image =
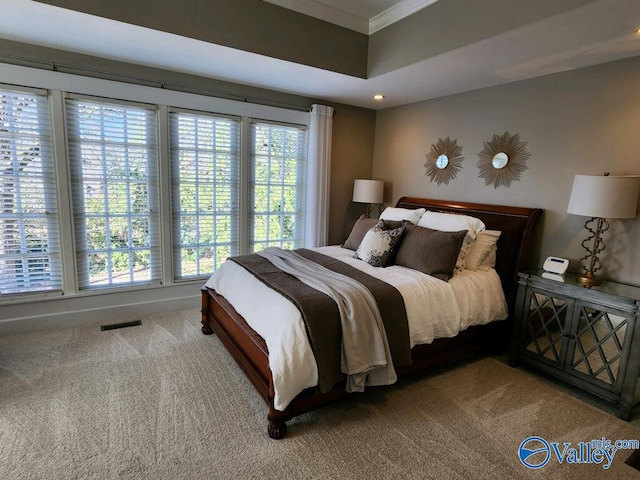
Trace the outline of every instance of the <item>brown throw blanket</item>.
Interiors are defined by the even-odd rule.
[[[341,372],[341,324],[338,309],[335,302],[327,295],[305,284],[296,278],[280,270],[267,260],[256,254],[229,258],[243,267],[261,281],[293,302],[299,309],[306,326],[308,337],[318,365],[319,387],[321,392],[327,392],[337,383],[344,380],[345,376]],[[409,332],[404,304],[401,294],[392,286],[331,257],[304,249],[297,249],[296,253],[333,271],[350,277],[361,283],[373,294],[382,318],[393,360],[394,366],[405,366],[411,364]]]

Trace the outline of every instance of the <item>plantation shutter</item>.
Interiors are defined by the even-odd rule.
[[[179,280],[210,276],[228,257],[239,253],[239,221],[240,121],[236,118],[224,117],[173,110],[170,114],[170,142],[171,158],[174,279]]]
[[[307,136],[306,128],[297,126],[285,125],[253,121],[250,125],[250,148],[249,231],[248,247],[250,252],[260,251],[269,246],[291,249],[304,246],[304,239]]]
[[[52,145],[50,115],[46,92],[34,90],[14,91],[0,86],[0,295],[30,292],[57,291],[62,290],[61,277],[61,266],[54,164]]]
[[[79,289],[84,289],[141,284],[160,283],[161,273],[158,185],[157,122],[155,107],[129,103],[71,96],[66,100],[69,158],[70,164]]]

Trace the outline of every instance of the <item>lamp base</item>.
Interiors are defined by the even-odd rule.
[[[370,219],[372,210],[372,205],[371,203],[367,203],[367,207],[365,217]]]
[[[593,274],[593,272],[589,271],[584,274],[575,276],[576,281],[587,287],[597,286],[602,284],[602,279]]]
[[[605,218],[593,217],[585,222],[585,228],[589,233],[586,239],[581,243],[587,252],[585,256],[581,258],[580,262],[585,269],[586,273],[577,276],[576,280],[586,287],[596,286],[602,284],[602,280],[594,274],[602,268],[602,261],[598,258],[599,254],[605,250],[606,245],[602,238],[602,234],[609,229],[610,225]],[[590,240],[593,242],[591,246],[589,244]]]

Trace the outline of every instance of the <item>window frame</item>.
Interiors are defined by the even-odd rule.
[[[229,246],[229,255],[238,255],[242,251],[241,244],[241,236],[242,213],[240,209],[241,191],[241,174],[242,154],[241,150],[242,136],[242,118],[230,115],[223,115],[212,112],[198,111],[170,107],[168,110],[170,165],[172,207],[171,214],[172,240],[171,244],[173,261],[172,276],[174,282],[180,282],[206,279],[211,276],[212,271],[201,273],[198,254],[196,261],[196,273],[192,275],[185,275],[181,269],[182,263],[181,249],[188,247],[194,248],[197,252],[202,248],[217,248],[221,246]],[[179,157],[181,150],[174,137],[176,130],[173,123],[173,119],[180,115],[189,115],[193,118],[208,119],[215,121],[228,121],[236,128],[231,128],[230,137],[230,144],[234,141],[235,153],[231,147],[228,153],[230,160],[229,182],[220,182],[230,188],[230,208],[222,217],[230,216],[230,237],[228,241],[220,242],[203,242],[197,241],[190,244],[184,244],[181,239],[181,222],[183,215],[179,205],[181,196],[179,188],[182,183],[179,171]],[[199,240],[200,234],[200,222],[203,215],[199,214],[200,208],[193,212],[189,212],[189,216],[194,217],[197,225]],[[225,155],[216,149],[208,151],[212,155],[213,167],[216,163],[218,154]],[[194,186],[196,192],[200,191],[199,187],[209,182],[200,182],[197,172]],[[206,155],[207,150],[195,146],[193,150],[196,161],[201,151]],[[213,231],[217,231],[216,221],[219,217],[214,211],[213,216]],[[217,255],[213,254],[214,272],[217,267]],[[215,181],[209,184],[213,186],[214,191],[219,184]],[[200,199],[197,195],[195,202],[199,205]]]
[[[160,187],[158,105],[93,96],[73,94],[65,94],[64,112],[67,148],[67,162],[70,174],[70,192],[72,200],[71,208],[73,219],[76,265],[75,272],[78,291],[88,291],[149,285],[160,285],[162,280],[161,235],[160,204],[159,205]],[[144,213],[133,213],[129,201],[127,211],[119,212],[105,211],[103,216],[105,227],[117,218],[126,220],[129,236],[126,247],[110,248],[111,238],[105,238],[105,248],[90,248],[87,244],[87,234],[86,197],[83,186],[86,180],[83,171],[83,159],[80,152],[71,151],[76,149],[81,150],[91,144],[101,145],[102,154],[108,147],[121,146],[125,151],[125,169],[130,168],[129,149],[146,150],[145,155],[152,155],[146,158],[147,177],[145,182],[136,182],[146,187],[147,205],[148,211]],[[152,142],[140,143],[121,142],[104,140],[105,130],[100,130],[101,140],[84,140],[79,136],[74,138],[72,132],[79,134],[79,125],[74,125],[70,116],[77,117],[79,112],[74,109],[83,102],[98,106],[102,113],[110,107],[137,110],[149,121],[140,131],[149,136]],[[112,270],[107,273],[106,283],[93,283],[91,279],[90,254],[106,254],[109,269],[115,255],[120,253],[128,255],[128,274],[131,280],[121,282],[115,281]],[[131,227],[136,220],[146,220],[148,227],[148,245],[141,247],[133,246]],[[149,256],[149,278],[135,279],[134,274],[136,252],[148,252]],[[93,180],[100,181],[104,189],[108,190],[108,166],[103,162],[101,166],[102,173]],[[130,198],[131,180],[127,175],[126,181],[117,182],[123,184],[128,200]],[[99,213],[93,212],[90,218],[100,218]],[[109,197],[108,191],[103,196]]]
[[[7,132],[7,140],[11,145],[8,150],[12,157],[18,154],[18,143],[21,136],[31,139],[38,144],[38,157],[41,162],[40,171],[34,175],[28,173],[16,174],[14,165],[11,169],[10,177],[15,179],[19,190],[24,185],[28,185],[29,179],[38,178],[42,179],[43,202],[40,206],[43,213],[5,212],[10,216],[14,216],[21,232],[24,232],[29,219],[41,220],[46,226],[46,253],[29,252],[26,238],[20,238],[20,251],[10,255],[27,264],[33,260],[42,260],[48,266],[48,274],[41,276],[37,275],[31,276],[22,283],[50,283],[49,288],[19,288],[17,283],[9,290],[0,293],[2,297],[15,298],[60,295],[63,289],[63,283],[59,212],[56,188],[56,168],[53,133],[53,123],[49,90],[38,88],[0,84],[0,91],[17,96],[33,97],[38,112],[34,116],[38,126],[37,134],[20,134],[16,132]],[[26,198],[19,198],[20,203],[32,200],[26,193]],[[15,129],[17,124],[12,124],[10,128]],[[0,285],[5,285],[3,280]]]
[[[248,135],[249,140],[248,165],[249,175],[247,220],[248,224],[247,243],[247,254],[263,249],[256,249],[256,245],[285,247],[298,248],[304,247],[306,201],[308,158],[308,127],[303,125],[256,119],[250,119],[249,124],[250,131]],[[296,133],[297,138],[296,181],[293,185],[287,183],[285,179],[285,173],[282,174],[282,182],[268,180],[262,185],[269,190],[271,186],[283,189],[282,197],[284,201],[284,188],[295,186],[296,209],[291,212],[269,210],[269,206],[263,212],[256,212],[255,206],[256,200],[255,195],[257,183],[256,176],[256,158],[260,156],[267,157],[270,166],[272,158],[279,155],[272,155],[270,150],[266,155],[258,155],[254,145],[255,137],[254,126],[261,127],[270,127]],[[255,220],[256,216],[266,216],[266,229],[270,230],[270,217],[280,217],[280,230],[284,229],[284,217],[294,217],[294,234],[292,239],[287,239],[282,237],[270,239],[268,230],[266,239],[256,241],[255,236],[256,229]],[[286,156],[283,152],[280,156],[284,162]],[[271,198],[268,192],[267,197]]]
[[[294,106],[279,106],[205,95],[200,93],[174,90],[110,79],[2,63],[3,82],[16,90],[35,89],[48,91],[53,131],[54,157],[62,258],[62,292],[31,294],[27,299],[20,295],[0,295],[0,314],[16,315],[21,304],[36,302],[50,314],[74,311],[113,308],[119,305],[137,305],[144,302],[138,292],[149,291],[150,298],[186,298],[192,296],[192,286],[202,286],[202,280],[174,281],[172,273],[172,241],[169,155],[168,136],[168,109],[173,108],[240,117],[242,122],[240,188],[241,233],[240,252],[246,252],[246,212],[247,164],[248,139],[245,134],[248,130],[249,119],[308,127],[310,120],[309,110]],[[71,192],[71,175],[68,156],[64,101],[67,95],[96,97],[107,101],[155,105],[158,109],[158,131],[162,268],[162,280],[160,284],[117,287],[95,290],[82,290],[78,288]]]

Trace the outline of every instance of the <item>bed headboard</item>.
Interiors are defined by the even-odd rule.
[[[427,210],[470,215],[483,221],[489,230],[498,230],[502,232],[497,245],[496,270],[500,276],[509,308],[510,316],[513,312],[517,282],[517,275],[520,270],[526,267],[529,253],[529,245],[534,226],[542,213],[542,209],[481,204],[428,199],[413,197],[401,197],[395,206],[403,208],[426,208]]]

